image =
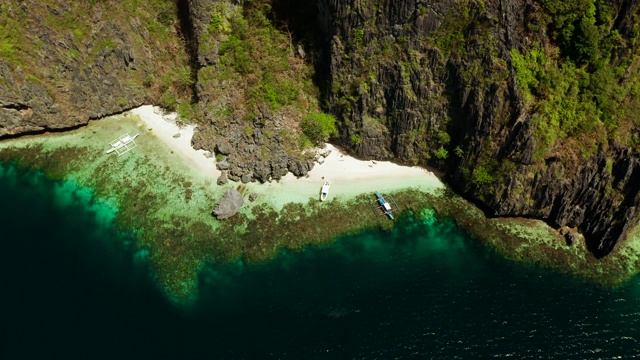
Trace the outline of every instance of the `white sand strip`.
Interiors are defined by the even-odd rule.
[[[216,167],[214,158],[206,158],[204,150],[195,150],[191,145],[191,140],[193,136],[196,125],[185,125],[181,127],[176,124],[177,114],[173,113],[163,114],[163,111],[158,107],[149,105],[145,105],[129,111],[133,115],[139,116],[148,128],[152,129],[152,133],[167,145],[172,151],[185,159],[197,169],[201,171],[203,175],[209,178],[217,179],[221,173]],[[173,136],[177,134],[181,135],[176,138]]]
[[[330,144],[326,144],[327,149],[331,150],[330,155],[324,159],[323,164],[316,164],[306,177],[296,178],[290,173],[279,182],[273,182],[266,184],[250,184],[251,189],[260,195],[259,202],[267,202],[279,210],[288,202],[307,203],[310,198],[319,201],[321,188],[325,179],[330,181],[331,185],[327,202],[337,199],[348,199],[364,193],[385,192],[391,192],[403,189],[412,188],[425,192],[434,193],[437,189],[444,188],[444,184],[431,172],[421,167],[402,166],[386,161],[367,161],[359,160],[345,154]]]
[[[307,179],[316,182],[325,179],[335,182],[352,182],[367,179],[376,179],[387,178],[402,179],[410,177],[422,177],[434,174],[423,168],[399,165],[386,161],[367,161],[359,160],[347,155],[337,148],[330,144],[326,144],[326,149],[331,151],[330,155],[326,157],[322,163],[315,166],[309,173]]]

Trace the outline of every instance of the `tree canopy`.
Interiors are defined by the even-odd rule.
[[[337,132],[336,121],[335,117],[329,114],[319,113],[311,113],[304,117],[301,122],[302,130],[307,137],[316,145],[327,140]]]

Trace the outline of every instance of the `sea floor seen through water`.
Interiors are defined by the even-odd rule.
[[[3,331],[0,359],[388,359],[549,358],[568,359],[629,358],[640,357],[640,285],[637,278],[617,289],[605,289],[542,269],[510,263],[472,240],[453,224],[427,217],[422,220],[401,219],[393,232],[370,231],[337,239],[334,243],[297,252],[284,252],[272,261],[250,265],[240,262],[207,266],[200,276],[200,299],[187,310],[167,301],[146,270],[145,254],[136,250],[134,237],[111,226],[118,209],[111,204],[94,200],[91,191],[10,166],[1,166],[0,171],[0,263],[0,321]]]

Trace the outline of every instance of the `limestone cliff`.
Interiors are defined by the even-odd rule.
[[[410,164],[432,165],[443,170],[452,186],[482,207],[489,216],[523,216],[543,219],[552,225],[574,227],[583,233],[596,256],[608,255],[638,221],[640,173],[637,145],[640,141],[636,114],[640,112],[639,92],[638,5],[632,0],[569,2],[550,0],[381,0],[352,1],[328,0],[149,0],[68,2],[49,0],[44,2],[0,0],[0,137],[38,131],[67,128],[150,101],[174,110],[200,124],[193,145],[216,153],[220,166],[231,180],[241,181],[277,179],[290,171],[302,177],[314,164],[304,152],[299,122],[304,114],[323,108],[339,117],[340,130],[336,140],[362,158],[392,159]]]
[[[480,205],[490,216],[520,216],[540,218],[555,226],[577,227],[585,236],[590,247],[597,256],[607,255],[638,220],[640,168],[635,138],[630,139],[618,129],[638,133],[632,120],[607,123],[603,116],[594,120],[592,128],[586,128],[586,120],[572,127],[563,123],[573,119],[564,114],[558,116],[560,124],[549,124],[557,112],[576,104],[558,105],[537,86],[533,94],[524,86],[513,57],[539,47],[545,62],[554,62],[551,51],[565,51],[552,31],[560,26],[553,22],[550,1],[500,0],[474,1],[423,1],[417,0],[348,2],[327,0],[319,2],[323,28],[327,36],[331,53],[330,108],[344,118],[340,140],[362,157],[396,159],[408,163],[429,164],[445,169],[450,183]],[[634,23],[639,9],[634,2],[620,1],[605,5],[592,2],[594,14],[604,14],[589,25],[587,15],[574,14],[580,26],[593,25],[616,36],[611,56],[602,54],[604,72],[611,68],[622,68],[628,78],[638,77],[638,67],[634,59],[636,29]],[[589,67],[589,62],[576,56],[576,70],[596,81],[597,71]],[[622,107],[637,101],[637,93],[627,92],[615,103]],[[603,114],[604,96],[594,107],[594,113]],[[554,96],[568,99],[572,88],[568,87]],[[559,86],[553,85],[542,90],[552,92]],[[601,139],[598,131],[610,134],[607,138]],[[552,111],[542,106],[561,108]]]
[[[149,2],[148,6],[141,6],[141,2],[100,1],[72,2],[55,0],[41,1],[4,1],[0,2],[0,107],[0,137],[28,132],[69,128],[83,124],[92,119],[119,112],[148,102],[163,103],[175,101],[190,90],[184,86],[190,81],[188,61],[181,38],[176,3],[158,0]]]
[[[290,172],[297,176],[304,176],[313,166],[312,155],[304,153],[304,147],[299,136],[301,119],[307,112],[317,112],[319,107],[315,87],[312,83],[313,68],[304,58],[304,52],[295,50],[290,34],[283,30],[282,23],[275,19],[271,1],[248,1],[189,1],[189,10],[192,19],[195,50],[192,63],[197,70],[197,97],[196,116],[201,125],[193,140],[194,147],[214,152],[219,160],[218,167],[229,180],[245,182],[255,180],[263,182],[280,178]]]

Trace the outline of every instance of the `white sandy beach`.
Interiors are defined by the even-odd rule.
[[[331,182],[328,202],[337,198],[350,198],[363,193],[379,191],[389,192],[407,188],[415,188],[419,190],[432,193],[445,185],[432,173],[423,168],[398,165],[387,161],[362,161],[347,155],[329,143],[326,147],[331,153],[312,169],[306,177],[297,178],[290,173],[281,180],[264,184],[254,183],[247,184],[250,190],[259,194],[257,203],[267,202],[278,209],[290,202],[306,203],[311,198],[319,198],[320,190],[325,178]],[[148,128],[173,151],[202,172],[205,177],[216,179],[221,173],[215,166],[215,159],[205,157],[205,151],[192,149],[191,140],[196,125],[187,125],[180,127],[176,124],[177,114],[165,114],[156,106],[143,106],[132,110],[131,114],[139,116]],[[173,137],[179,133],[178,139]]]
[[[177,124],[178,117],[176,113],[172,113],[164,114],[162,110],[156,106],[146,105],[131,110],[130,113],[139,117],[152,132],[157,137],[167,145],[170,149],[183,158],[203,173],[204,176],[216,179],[220,176],[221,172],[216,169],[215,160],[213,157],[207,158],[204,150],[195,150],[191,145],[191,140],[194,133],[195,125],[187,124],[181,127]],[[181,135],[176,138],[173,136],[177,134]]]
[[[279,182],[263,184],[258,187],[253,186],[254,191],[266,197],[265,201],[279,209],[289,202],[299,202],[306,203],[310,198],[319,199],[321,187],[325,179],[330,181],[331,185],[327,202],[337,199],[348,199],[364,193],[385,192],[391,192],[409,188],[413,188],[425,192],[434,193],[437,189],[444,188],[444,184],[431,172],[421,167],[403,166],[386,161],[367,161],[359,160],[345,154],[331,144],[325,144],[326,148],[332,151],[321,164],[316,164],[306,177],[297,178],[290,173]]]

